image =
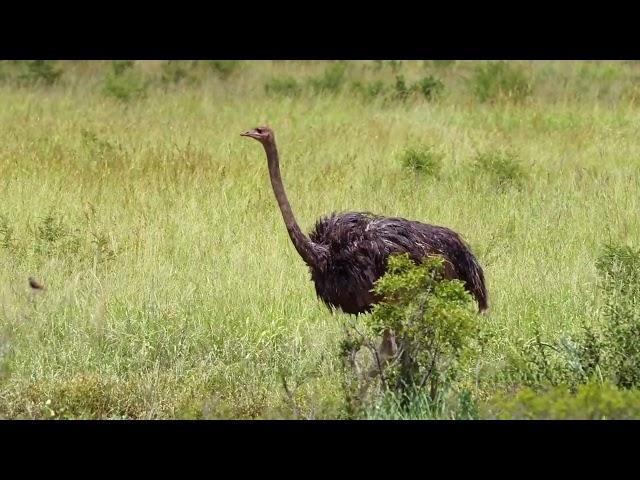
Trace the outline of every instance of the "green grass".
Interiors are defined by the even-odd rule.
[[[418,97],[406,102],[364,100],[346,88],[337,92],[308,88],[295,97],[268,95],[264,85],[275,78],[295,78],[303,86],[332,70],[323,62],[243,62],[226,77],[206,66],[194,67],[195,81],[168,87],[159,80],[163,72],[158,62],[140,62],[133,68],[151,82],[145,96],[122,102],[103,93],[110,62],[58,62],[63,71],[54,84],[12,82],[13,64],[0,64],[0,189],[0,416],[11,418],[280,418],[294,415],[281,383],[284,375],[305,417],[339,417],[341,397],[337,352],[346,315],[332,315],[317,301],[309,274],[290,243],[270,187],[263,149],[239,133],[266,122],[276,131],[286,189],[300,224],[308,230],[318,216],[336,210],[365,210],[447,226],[461,233],[471,244],[485,270],[491,309],[482,319],[495,337],[477,370],[479,396],[510,387],[493,380],[514,342],[531,337],[534,323],[548,336],[573,331],[598,308],[595,259],[605,243],[639,245],[640,219],[640,145],[637,140],[640,112],[633,94],[640,64],[616,62],[519,62],[533,88],[526,100],[479,103],[472,86],[475,63],[459,62],[435,67],[421,62],[404,62],[396,67],[412,83],[433,70],[446,86],[438,103]],[[491,175],[478,182],[473,164],[479,153],[501,149],[515,152],[527,178],[520,188],[496,188]],[[443,155],[438,177],[408,174],[398,156],[415,143],[434,145]],[[347,62],[344,81],[382,81],[393,87],[397,71],[369,62]],[[31,292],[26,281],[30,275],[45,283],[45,292]]]

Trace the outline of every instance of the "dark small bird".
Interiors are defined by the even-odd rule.
[[[44,286],[39,282],[32,277],[29,277],[28,280],[30,287],[35,290],[44,290]]]
[[[447,228],[399,218],[392,218],[359,212],[334,213],[318,221],[308,238],[300,229],[290,207],[282,181],[274,132],[268,126],[258,127],[241,134],[258,140],[265,149],[271,184],[291,241],[299,254],[310,269],[317,296],[331,309],[337,308],[349,314],[367,313],[380,299],[371,291],[375,281],[385,273],[387,259],[391,254],[408,253],[413,262],[420,262],[424,256],[437,255],[444,259],[444,274],[446,278],[463,280],[467,290],[475,297],[480,313],[488,309],[488,300],[483,271],[469,248],[457,233]]]

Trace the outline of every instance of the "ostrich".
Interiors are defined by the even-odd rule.
[[[481,314],[489,307],[483,271],[468,247],[458,234],[447,228],[399,218],[393,218],[358,212],[334,213],[318,220],[313,230],[308,237],[302,232],[293,214],[283,186],[274,132],[266,125],[240,134],[258,140],[265,149],[272,187],[290,238],[296,250],[310,269],[317,296],[332,310],[338,309],[346,313],[356,315],[369,312],[374,304],[380,300],[371,290],[375,281],[385,273],[387,256],[396,253],[408,253],[413,262],[419,262],[425,255],[436,255],[444,259],[444,278],[462,280],[467,290],[475,297]]]

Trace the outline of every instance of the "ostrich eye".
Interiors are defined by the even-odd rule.
[[[256,129],[258,133],[262,133],[263,132],[261,128],[258,128]]]

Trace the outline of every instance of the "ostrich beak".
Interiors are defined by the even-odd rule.
[[[240,134],[240,136],[244,136],[251,137],[252,131],[250,130]]]

